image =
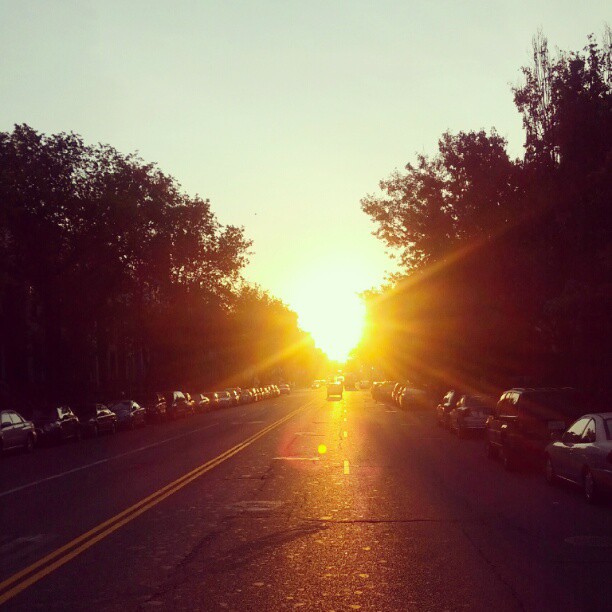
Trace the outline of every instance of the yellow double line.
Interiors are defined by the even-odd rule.
[[[237,445],[191,471],[128,508],[81,535],[0,583],[0,605],[1,605],[65,564],[109,535],[184,487],[196,479],[246,448],[254,442],[307,408],[312,401],[271,424]]]

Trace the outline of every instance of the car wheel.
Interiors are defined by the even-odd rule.
[[[556,482],[557,478],[552,460],[550,456],[546,454],[545,465],[545,478],[546,482],[550,485],[554,484]]]
[[[499,450],[499,456],[501,463],[503,467],[506,471],[512,471],[515,467],[513,458],[509,449],[503,444]]]
[[[600,497],[598,488],[596,482],[590,469],[586,468],[583,477],[583,490],[584,496],[586,501],[591,504],[595,504],[599,502]]]

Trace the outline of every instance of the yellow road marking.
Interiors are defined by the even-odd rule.
[[[349,462],[348,460],[344,460],[344,473],[345,475],[349,475],[350,473],[350,467]]]
[[[131,521],[204,474],[246,448],[254,442],[310,406],[314,402],[309,402],[266,427],[237,445],[189,472],[111,518],[103,522],[20,571],[14,574],[0,583],[0,592],[4,591],[0,596],[0,605],[4,603],[68,562],[101,540]]]

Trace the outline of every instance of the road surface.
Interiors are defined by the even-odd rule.
[[[342,401],[327,401],[321,388],[119,434],[4,457],[0,466],[0,601],[9,610],[364,610],[605,610],[612,600],[612,511],[610,505],[589,508],[576,490],[546,486],[538,473],[505,473],[497,463],[486,459],[482,439],[459,440],[436,426],[433,412],[407,413],[372,401],[369,391],[345,392]]]

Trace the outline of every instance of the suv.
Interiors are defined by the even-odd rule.
[[[514,388],[502,394],[492,414],[487,420],[485,428],[487,443],[487,456],[491,458],[499,457],[505,469],[511,470],[519,463],[519,459],[533,460],[538,461],[543,459],[545,448],[551,438],[552,433],[558,434],[562,432],[579,417],[589,411],[584,396],[574,389],[566,388],[561,389],[541,388]]]

